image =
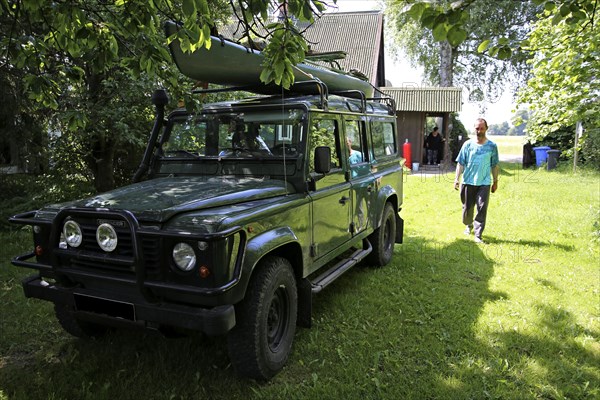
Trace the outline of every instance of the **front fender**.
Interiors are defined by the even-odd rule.
[[[287,227],[280,227],[275,229],[261,233],[249,239],[247,243],[244,258],[240,283],[244,289],[243,290],[244,296],[251,276],[256,266],[263,257],[273,252],[278,248],[290,243],[298,243],[298,238],[291,228]]]
[[[381,225],[381,219],[386,202],[391,201],[393,205],[396,212],[398,212],[398,195],[395,189],[391,185],[387,185],[380,188],[373,209],[373,220],[377,221],[377,225],[373,227],[376,229]]]

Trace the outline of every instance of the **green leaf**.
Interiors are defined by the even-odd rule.
[[[424,10],[429,7],[424,3],[416,3],[405,13],[410,17],[415,20],[420,20]]]
[[[547,11],[553,11],[556,7],[555,3],[553,1],[549,1],[544,4],[544,9]]]
[[[447,37],[448,42],[454,47],[458,46],[465,41],[467,37],[467,33],[461,26],[457,25],[453,26],[448,30]]]
[[[208,5],[207,0],[196,0],[196,8],[202,16],[203,15],[209,15],[210,13]]]
[[[196,4],[194,0],[183,0],[182,3],[182,10],[184,14],[188,17],[189,17],[195,14],[196,10]]]
[[[445,41],[447,38],[447,25],[445,24],[441,24],[436,26],[435,26],[432,32],[433,34],[434,39],[439,42],[441,41]]]
[[[481,53],[485,52],[488,48],[491,42],[488,38],[487,40],[485,40],[478,46],[477,50],[480,54]]]
[[[511,57],[512,53],[512,52],[511,48],[507,46],[504,46],[500,48],[498,52],[497,58],[501,60],[507,60]]]
[[[421,16],[420,21],[420,22],[423,27],[430,28],[434,28],[435,21],[439,14],[437,11],[432,8],[428,7],[424,11]]]
[[[447,13],[448,21],[451,24],[457,24],[463,20],[463,13],[465,13],[461,10],[457,9],[455,10],[451,10],[451,11]]]

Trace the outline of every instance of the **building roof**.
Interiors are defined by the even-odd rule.
[[[347,53],[346,58],[338,61],[343,71],[357,70],[367,76],[370,83],[376,86],[384,84],[384,80],[378,81],[378,73],[384,74],[383,65],[383,13],[379,11],[364,11],[366,12],[332,13],[325,13],[311,26],[306,31],[305,36],[312,50],[320,52],[343,51]]]
[[[311,25],[306,22],[297,22],[297,28],[302,31],[312,51],[320,53],[341,51],[347,53],[346,58],[338,61],[340,69],[346,72],[356,70],[365,75],[373,86],[382,86],[384,82],[383,12],[379,11],[365,11],[363,12],[351,12],[325,13]],[[238,31],[236,25],[230,25],[219,29],[223,37],[239,40],[242,32]],[[316,63],[325,65],[322,61]],[[326,66],[330,66],[328,62]]]
[[[400,88],[390,87],[383,87],[379,89],[386,95],[393,98],[396,102],[396,110],[401,111],[436,112],[457,112],[462,110],[462,88],[454,87],[404,87]]]

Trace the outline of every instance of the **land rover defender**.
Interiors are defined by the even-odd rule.
[[[204,105],[200,112],[191,113],[177,108],[165,118],[166,93],[158,90],[153,96],[158,115],[134,184],[81,200],[49,206],[12,217],[10,222],[32,226],[33,250],[13,258],[13,265],[38,270],[23,282],[25,296],[53,302],[58,320],[65,330],[78,337],[101,335],[109,326],[136,325],[151,329],[176,329],[183,332],[196,331],[211,335],[226,335],[232,364],[240,375],[263,380],[271,378],[283,368],[291,352],[296,326],[310,326],[313,296],[359,262],[377,267],[390,263],[395,243],[402,243],[403,221],[399,215],[402,205],[403,159],[399,156],[394,104],[388,99],[367,100],[363,96],[327,95],[324,87],[321,95],[268,96]]]

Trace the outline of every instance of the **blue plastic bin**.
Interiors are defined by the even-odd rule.
[[[541,146],[539,147],[534,147],[533,149],[535,153],[536,159],[536,164],[538,167],[540,166],[547,161],[547,151],[551,148],[547,146]]]

